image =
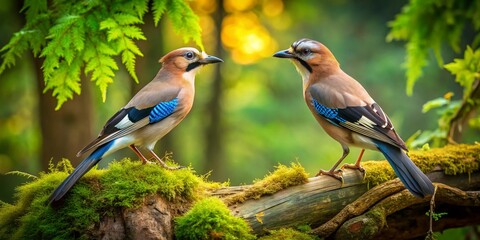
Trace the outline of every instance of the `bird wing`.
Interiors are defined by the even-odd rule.
[[[160,91],[153,91],[153,89],[139,92],[125,107],[121,109],[108,120],[98,137],[93,141],[77,153],[77,157],[90,150],[113,140],[127,135],[147,125],[159,122],[160,121],[169,116],[179,109],[177,107],[178,103],[178,94],[181,88],[175,88],[171,87]],[[141,99],[148,99],[148,103],[146,103]],[[142,106],[144,108],[136,107],[138,106]]]
[[[343,127],[362,135],[385,142],[389,143],[400,148],[407,150],[405,143],[398,135],[395,131],[391,121],[378,104],[374,102],[370,104],[360,99],[354,99],[357,101],[351,101],[356,95],[339,92],[329,93],[325,91],[334,91],[331,89],[325,89],[318,85],[311,85],[308,90],[312,98],[311,103],[317,113],[331,123],[339,127]],[[345,102],[342,98],[348,99],[348,102],[357,102],[359,106],[351,106],[342,103],[343,107],[339,108],[332,107],[332,102]]]

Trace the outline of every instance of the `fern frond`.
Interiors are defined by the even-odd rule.
[[[47,12],[48,10],[48,1],[46,0],[25,0],[21,12],[25,12],[27,23],[31,22],[39,18],[39,15]]]
[[[152,7],[153,13],[154,25],[157,26],[160,19],[166,10],[167,6],[167,0],[153,0]]]
[[[106,43],[101,42],[96,44],[90,40],[87,44],[90,45],[85,49],[89,49],[85,53],[84,58],[86,65],[84,70],[86,74],[92,73],[91,78],[99,88],[101,92],[103,101],[107,100],[106,99],[106,93],[108,85],[113,82],[114,72],[119,69],[113,57],[117,53]]]
[[[0,49],[3,60],[0,66],[0,74],[6,69],[15,65],[16,59],[29,50],[33,52],[35,57],[44,57],[42,68],[45,84],[44,92],[52,89],[52,95],[56,97],[58,102],[56,109],[58,110],[62,104],[81,92],[80,75],[82,69],[100,89],[104,102],[108,85],[113,82],[113,78],[118,67],[114,57],[120,56],[122,62],[133,79],[138,83],[138,78],[135,72],[135,66],[136,56],[144,56],[135,41],[146,39],[142,30],[138,25],[143,24],[144,15],[149,9],[149,0],[98,1],[81,1],[73,2],[65,0],[25,0],[22,10],[26,16],[26,24],[19,32],[15,33],[8,43]],[[184,38],[184,42],[192,40],[203,49],[201,40],[199,20],[190,7],[187,0],[152,0],[151,8],[156,26],[166,11],[172,20],[174,27]]]
[[[28,179],[33,178],[31,179],[35,179],[34,180],[38,178],[37,176],[24,172],[20,171],[11,171],[4,174],[7,175],[15,175],[27,178]]]
[[[143,56],[142,52],[140,50],[133,40],[135,39],[140,40],[144,40],[146,39],[141,29],[136,26],[132,25],[138,23],[138,18],[135,16],[122,13],[123,14],[117,14],[112,17],[105,20],[100,23],[100,30],[107,30],[107,40],[114,46],[117,53],[121,53],[122,62],[125,66],[127,70],[134,80],[138,83],[138,78],[135,71],[135,65],[136,55]]]
[[[57,105],[55,110],[59,110],[62,105],[68,100],[73,98],[73,93],[79,94],[81,93],[80,82],[80,72],[82,63],[81,58],[76,58],[69,64],[65,61],[61,61],[58,65],[58,67],[52,70],[51,76],[49,79],[45,79],[45,86],[44,93],[52,88],[52,96],[56,97],[57,101]]]
[[[180,33],[183,37],[184,42],[189,42],[187,41],[192,40],[203,50],[204,48],[201,37],[201,29],[198,16],[195,14],[186,1],[182,0],[170,0],[167,5],[167,11],[176,32]]]
[[[28,38],[28,32],[24,31],[20,31],[16,33],[13,36],[10,40],[8,44],[3,47],[0,51],[1,52],[5,52],[2,56],[3,60],[2,64],[0,66],[0,75],[6,68],[10,68],[15,65],[16,61],[16,57],[20,57],[27,49],[28,51],[28,41],[25,40]]]

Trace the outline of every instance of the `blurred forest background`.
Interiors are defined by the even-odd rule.
[[[451,73],[438,64],[434,51],[428,50],[427,59],[429,63],[423,70],[422,75],[408,97],[404,63],[406,56],[405,41],[386,41],[391,28],[388,24],[401,12],[407,1],[381,1],[377,0],[355,1],[340,0],[328,1],[304,0],[289,1],[281,0],[226,0],[220,1],[198,0],[189,3],[199,18],[202,31],[202,40],[207,53],[224,59],[225,63],[207,66],[197,75],[195,104],[189,116],[165,138],[157,144],[156,151],[160,156],[172,151],[174,160],[184,166],[191,166],[200,174],[210,173],[210,180],[229,181],[232,185],[247,184],[273,170],[278,163],[286,164],[299,161],[312,176],[320,169],[329,169],[342,153],[340,145],[325,134],[306,107],[302,95],[301,78],[290,62],[270,57],[278,50],[288,48],[292,42],[305,37],[321,41],[335,54],[344,71],[360,81],[373,97],[389,115],[400,135],[406,140],[422,131],[438,129],[439,114],[435,111],[422,112],[422,105],[433,99],[438,99],[434,104],[452,99],[461,100],[464,91]],[[50,90],[44,93],[40,59],[29,52],[21,56],[14,67],[5,70],[0,77],[0,163],[1,201],[12,202],[14,187],[29,180],[19,176],[3,174],[16,170],[36,175],[46,169],[50,160],[56,162],[65,156],[75,164],[82,160],[74,155],[97,135],[108,118],[125,105],[134,94],[154,77],[160,67],[158,60],[169,51],[184,46],[199,47],[193,43],[183,43],[182,36],[175,32],[168,17],[163,17],[155,28],[152,13],[147,13],[142,24],[138,24],[147,38],[136,42],[144,57],[137,57],[135,69],[139,81],[138,85],[118,59],[120,68],[108,88],[105,103],[99,89],[83,76],[81,96],[74,94],[74,101],[67,101],[58,111],[54,110],[57,103]],[[5,1],[0,6],[1,23],[0,46],[5,46],[16,32],[26,23],[21,1]],[[462,39],[456,51],[446,45],[440,45],[445,63],[452,62],[454,58],[462,58],[467,45],[474,41],[472,25],[462,30]],[[112,160],[136,156],[126,148],[103,160],[99,166],[104,167]],[[478,140],[479,130],[467,129],[460,140],[469,143]],[[364,160],[383,159],[381,154],[367,150]],[[346,162],[353,162],[359,153],[359,149],[353,149]]]

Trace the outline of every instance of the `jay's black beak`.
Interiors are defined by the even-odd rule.
[[[289,49],[285,49],[287,50],[283,50],[278,52],[273,55],[273,57],[282,58],[292,58],[296,57],[291,53],[290,54]]]
[[[198,62],[202,64],[209,64],[213,63],[224,62],[223,60],[217,57],[213,56],[208,56],[204,58],[199,60]]]

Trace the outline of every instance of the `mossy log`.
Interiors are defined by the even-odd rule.
[[[480,144],[468,145],[453,145],[438,149],[410,152],[411,159],[431,178],[436,187],[435,202],[437,213],[448,213],[430,225],[429,217],[425,215],[430,209],[430,196],[423,199],[413,197],[404,187],[386,161],[367,161],[362,163],[367,172],[366,176],[355,170],[345,169],[343,173],[344,182],[325,176],[309,178],[303,168],[296,162],[289,167],[281,165],[273,172],[251,185],[224,187],[220,184],[206,181],[204,177],[195,175],[191,169],[169,171],[154,165],[143,165],[138,161],[124,160],[110,164],[109,169],[93,169],[82,178],[66,197],[63,205],[52,208],[44,203],[53,190],[73,169],[66,160],[50,168],[50,173],[42,173],[31,182],[17,188],[17,201],[13,204],[0,203],[0,239],[50,239],[54,238],[69,239],[173,239],[177,236],[183,239],[221,239],[235,236],[239,239],[253,239],[266,234],[262,239],[315,239],[315,236],[340,239],[378,239],[382,238],[397,239],[413,238],[426,235],[429,230],[440,231],[448,228],[480,224],[478,210],[480,206]],[[221,201],[207,196],[219,197]]]
[[[347,169],[343,171],[344,182],[325,176],[309,178],[307,183],[287,188],[273,194],[238,202],[231,200],[249,190],[250,186],[224,188],[212,193],[225,199],[234,215],[244,218],[256,234],[263,234],[273,229],[306,225],[314,227],[311,233],[321,237],[334,237],[338,239],[360,238],[367,239],[383,237],[388,238],[411,238],[426,235],[429,229],[429,217],[425,215],[429,209],[430,196],[423,199],[416,198],[407,191],[398,179],[388,181],[370,189],[368,184],[377,184],[386,178],[391,178],[392,171],[385,161],[363,163],[368,173],[366,178],[358,171]],[[427,151],[415,151],[410,154],[412,158],[420,168],[426,172],[437,188],[437,197],[435,203],[439,211],[448,212],[441,219],[433,224],[433,230],[440,231],[449,228],[476,224],[480,224],[480,216],[471,212],[478,212],[480,205],[480,174],[478,170],[480,159],[480,149],[478,145],[457,145],[439,149],[434,149]],[[457,213],[465,213],[460,217]]]

